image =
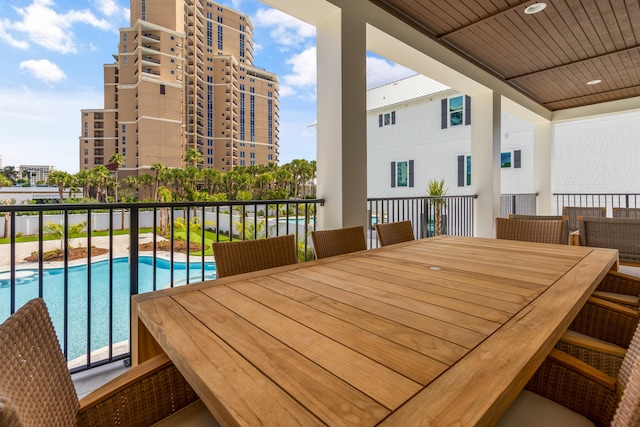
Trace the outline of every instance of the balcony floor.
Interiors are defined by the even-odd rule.
[[[129,368],[125,366],[124,361],[119,361],[108,364],[72,375],[72,379],[75,386],[78,397],[80,399],[104,384],[123,373]]]

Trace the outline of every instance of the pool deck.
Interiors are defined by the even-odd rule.
[[[24,242],[22,243],[16,243],[15,248],[16,269],[24,269],[37,267],[37,263],[25,261],[25,259],[38,249],[38,242]],[[113,237],[113,257],[127,257],[129,254],[129,235],[118,235]],[[11,259],[10,245],[0,245],[0,273],[9,271]],[[104,248],[109,248],[109,236],[92,237],[91,244],[93,247]],[[60,240],[49,240],[43,242],[44,252],[60,248]],[[70,240],[70,247],[87,247],[87,238],[75,238]],[[139,244],[149,243],[153,241],[153,237],[152,233],[144,233],[139,236]],[[62,267],[64,262],[57,261],[53,262],[44,262],[44,267],[49,268]],[[187,255],[175,251],[174,256],[174,260],[179,261],[184,261]],[[170,252],[158,251],[157,254],[158,258],[170,259]],[[108,259],[109,254],[92,257],[93,261],[99,261],[104,259]],[[70,266],[86,263],[86,259],[68,262]],[[208,261],[214,261],[213,257],[208,256],[204,259]],[[165,240],[163,237],[157,236],[158,241]],[[192,259],[199,260],[200,257],[192,257]],[[140,252],[141,255],[146,252]]]

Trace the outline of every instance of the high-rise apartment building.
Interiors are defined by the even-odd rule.
[[[121,29],[116,63],[104,65],[104,108],[81,110],[82,128],[79,143],[80,169],[91,169],[98,165],[107,165],[113,153],[120,153],[126,160],[120,169],[122,176],[146,173],[156,162],[168,167],[184,167],[185,152],[193,147],[202,154],[203,161],[199,166],[227,171],[237,166],[277,163],[279,155],[278,125],[279,107],[278,93],[279,81],[275,74],[253,66],[253,25],[247,16],[212,2],[197,0],[131,0],[130,28]]]

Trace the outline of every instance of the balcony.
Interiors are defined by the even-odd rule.
[[[0,247],[0,323],[29,299],[42,295],[51,307],[57,307],[52,316],[71,372],[76,373],[129,357],[129,295],[169,287],[173,287],[215,278],[215,265],[210,251],[204,250],[212,241],[250,239],[294,233],[300,244],[302,259],[311,259],[307,235],[315,229],[317,208],[323,200],[281,200],[265,202],[186,203],[61,205],[3,205],[0,223],[8,223],[9,237]],[[180,237],[190,235],[192,242],[188,255],[181,251]],[[51,234],[55,232],[62,236],[72,234],[74,238],[51,240]],[[92,295],[91,304],[87,303],[87,292]],[[39,257],[37,253],[43,253],[52,260]],[[87,269],[87,261],[92,259],[91,268]],[[87,233],[88,223],[92,232]]]

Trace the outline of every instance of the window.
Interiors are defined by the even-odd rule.
[[[501,155],[501,168],[511,168],[512,166],[512,153],[510,152],[502,152]]]
[[[451,127],[471,124],[471,101],[470,97],[461,95],[442,100],[442,115],[441,128],[444,129],[448,127]]]
[[[126,124],[122,124],[122,129],[121,131],[123,134],[126,133]]]
[[[396,118],[395,111],[392,111],[392,112],[379,115],[379,127],[381,127],[389,125],[395,125],[396,121]]]
[[[407,161],[391,162],[391,187],[414,187],[414,161],[412,160]]]
[[[510,152],[501,152],[501,168],[521,168],[521,150],[514,150],[513,152],[509,151]]]
[[[164,84],[161,84],[160,87],[160,94],[164,95],[166,91],[166,88]]]
[[[457,157],[458,163],[458,187],[462,187],[471,185],[471,155],[462,155]]]
[[[449,120],[448,122],[450,126],[457,126],[463,124],[463,99],[461,95],[457,97],[451,98],[449,100],[449,107],[448,111],[449,115]]]

